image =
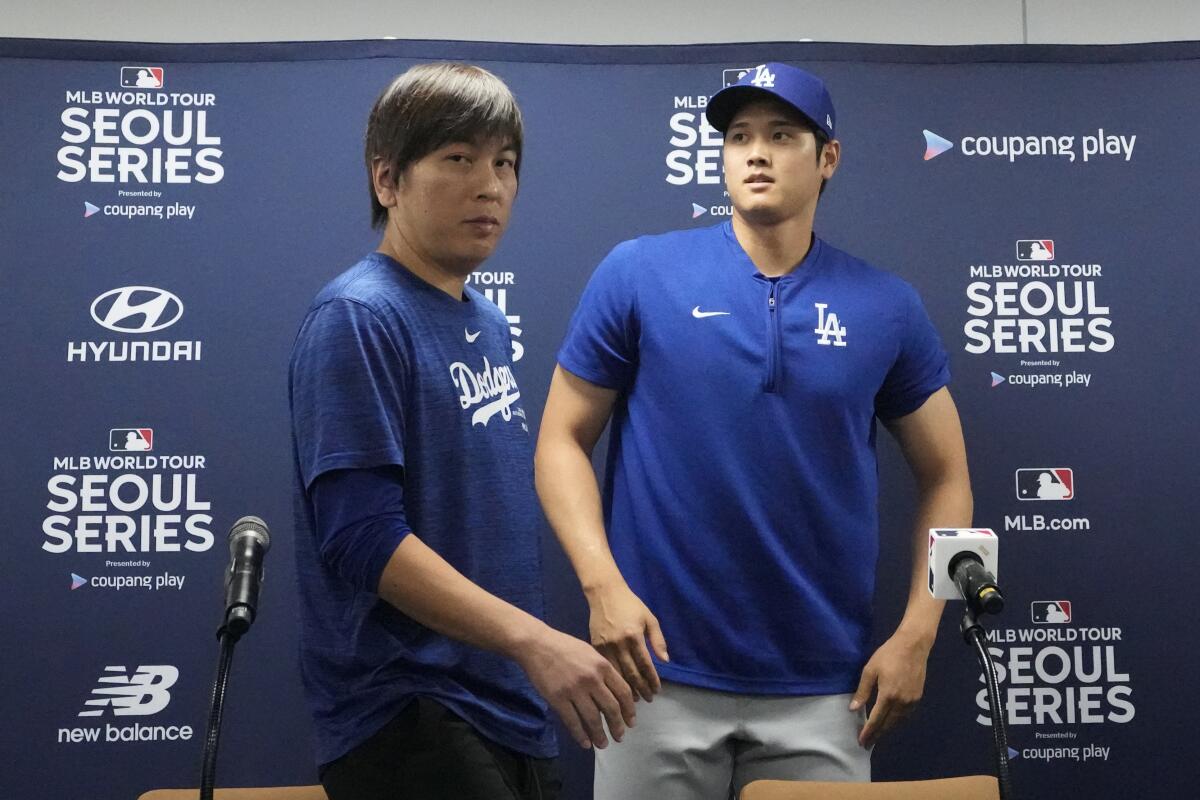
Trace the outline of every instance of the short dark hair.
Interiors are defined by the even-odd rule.
[[[829,136],[818,126],[810,120],[807,120],[815,139],[816,155],[817,164],[820,165],[825,145],[831,141]],[[818,199],[822,196],[827,186],[828,180],[823,177],[818,194]]]
[[[824,147],[831,139],[825,131],[806,115],[788,104],[780,102],[780,107],[788,110],[800,124],[812,133],[815,141],[816,163],[820,165]],[[822,196],[828,181],[823,178],[819,190],[818,197]]]
[[[441,147],[454,142],[474,142],[495,138],[507,139],[516,153],[515,169],[519,177],[523,138],[523,123],[520,110],[508,86],[494,74],[478,66],[453,61],[416,65],[394,79],[376,101],[369,116],[365,138],[365,155],[372,208],[372,226],[378,230],[386,224],[388,210],[381,205],[375,193],[373,175],[375,161],[381,158],[388,164],[396,182],[409,165]]]
[[[760,96],[757,92],[752,97],[745,100],[734,112],[730,117],[731,122],[741,107],[754,102],[766,102],[794,120],[796,124],[811,132],[815,138],[816,162],[820,166],[824,146],[831,141],[827,133],[815,122],[796,107],[780,98],[762,91]],[[828,182],[823,178],[819,190],[818,197],[822,196]]]

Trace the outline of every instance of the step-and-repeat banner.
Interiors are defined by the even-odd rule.
[[[5,426],[0,481],[4,658],[0,659],[0,797],[128,800],[153,787],[197,785],[231,522],[249,512],[265,518],[273,534],[260,620],[235,653],[218,776],[222,786],[314,783],[310,731],[297,668],[286,366],[295,331],[312,296],[327,281],[374,247],[361,145],[369,106],[392,77],[421,60],[458,59],[483,64],[510,83],[527,117],[527,146],[513,225],[496,254],[470,280],[508,315],[527,409],[538,419],[560,337],[589,273],[614,244],[637,235],[722,222],[732,211],[721,182],[721,137],[703,121],[706,98],[756,63],[786,60],[824,75],[835,99],[845,160],[819,206],[817,232],[832,243],[901,275],[919,289],[948,348],[970,456],[978,524],[998,531],[1008,607],[990,631],[1007,707],[1015,781],[1025,797],[1182,797],[1191,788],[1200,733],[1184,721],[1200,707],[1189,668],[1198,658],[1189,576],[1197,561],[1197,294],[1200,45],[936,48],[789,43],[680,47],[571,47],[404,41],[262,45],[156,45],[0,40],[0,364]],[[987,695],[951,605],[931,661],[921,711],[875,750],[875,779],[910,779],[990,771]],[[882,539],[876,639],[883,640],[901,617],[914,489],[897,448],[881,435]],[[583,636],[586,610],[564,555],[548,536],[544,572],[552,622]],[[590,798],[590,756],[564,740],[568,799]]]

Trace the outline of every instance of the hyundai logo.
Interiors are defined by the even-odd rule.
[[[91,305],[91,316],[100,325],[111,330],[124,333],[149,333],[165,329],[179,320],[183,313],[183,305],[180,299],[172,293],[157,288],[145,286],[130,286],[112,290],[98,296]]]

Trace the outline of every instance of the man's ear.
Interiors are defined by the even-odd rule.
[[[381,205],[386,208],[394,207],[397,203],[396,196],[400,176],[393,174],[393,166],[381,157],[376,157],[372,163],[372,179],[373,187],[376,197]]]
[[[840,141],[834,139],[825,143],[823,147],[820,162],[820,169],[822,177],[826,179],[831,178],[838,167],[840,163]]]

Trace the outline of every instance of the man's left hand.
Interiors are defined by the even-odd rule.
[[[864,668],[858,688],[851,701],[850,710],[855,711],[863,707],[875,692],[876,698],[867,720],[859,735],[859,744],[865,748],[872,747],[882,734],[911,714],[922,697],[926,674],[926,666],[930,648],[917,638],[897,632],[876,651]]]

